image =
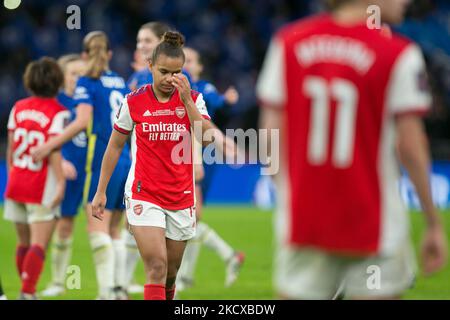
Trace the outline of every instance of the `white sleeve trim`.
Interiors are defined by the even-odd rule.
[[[275,38],[271,41],[257,82],[256,91],[258,99],[263,101],[263,102],[281,106],[286,102],[286,90],[285,86],[286,82],[285,75],[285,60],[284,47],[280,40]]]
[[[134,124],[131,116],[127,100],[127,97],[125,97],[122,102],[122,104],[116,116],[115,125],[121,129],[131,132]]]
[[[15,115],[15,108],[14,106],[10,112],[10,113],[8,121],[7,128],[9,130],[14,130],[16,128]]]
[[[50,134],[60,134],[64,131],[65,124],[69,122],[71,115],[70,111],[66,110],[65,110],[58,112],[54,117],[51,125],[48,132]]]
[[[209,119],[210,117],[207,110],[206,104],[203,98],[203,95],[200,93],[197,97],[195,104],[197,108],[201,115],[208,118]]]
[[[426,84],[420,81],[426,81],[426,72],[425,63],[420,49],[416,45],[411,44],[398,56],[391,72],[391,76],[388,87],[387,100],[389,110],[393,113],[400,113],[421,111],[425,111],[429,109],[431,105],[432,99]]]

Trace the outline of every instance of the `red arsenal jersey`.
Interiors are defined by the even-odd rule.
[[[195,201],[192,155],[191,124],[185,107],[176,89],[169,101],[164,103],[158,101],[153,92],[151,85],[146,85],[126,97],[118,114],[114,127],[118,131],[124,134],[131,134],[132,165],[128,177],[125,194],[133,199],[147,201],[169,210],[179,210],[193,206]],[[209,119],[205,103],[201,94],[193,91],[191,93],[193,100],[203,117]]]
[[[427,89],[424,63],[419,47],[407,40],[395,35],[387,36],[376,30],[369,30],[364,22],[359,25],[347,26],[337,24],[330,15],[321,15],[290,24],[277,33],[272,40],[257,86],[258,98],[266,105],[281,109],[284,121],[281,133],[282,160],[278,186],[279,196],[279,209],[283,219],[279,226],[284,240],[293,245],[317,247],[331,252],[361,255],[367,255],[394,250],[408,235],[408,217],[398,190],[399,167],[395,152],[395,118],[398,114],[413,112],[423,113],[430,107],[430,96]]]
[[[63,131],[65,122],[70,118],[70,112],[60,104],[53,98],[30,97],[18,101],[11,111],[8,123],[8,131],[13,134],[12,157],[12,165],[8,177],[8,181],[5,194],[6,198],[23,203],[50,205],[54,195],[56,182],[54,172],[48,168],[48,159],[38,162],[34,162],[30,154],[30,150],[34,147],[41,145],[47,141],[51,135],[59,134]]]

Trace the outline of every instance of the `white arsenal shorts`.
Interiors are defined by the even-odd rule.
[[[196,226],[196,219],[195,208],[191,207],[180,210],[167,210],[155,204],[145,201],[126,198],[126,211],[128,223],[133,226],[147,226],[164,228],[166,231],[166,238],[177,241],[183,241],[191,239],[195,236]]]
[[[5,199],[4,216],[5,219],[16,223],[30,224],[40,222],[47,222],[60,217],[60,208],[59,206],[53,209],[51,209],[45,206],[37,204],[27,204],[14,201],[10,199]]]

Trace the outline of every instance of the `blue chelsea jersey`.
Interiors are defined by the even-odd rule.
[[[103,156],[113,129],[113,124],[117,113],[125,96],[129,91],[123,78],[116,73],[111,71],[104,71],[99,79],[90,78],[85,76],[79,78],[75,91],[74,98],[76,105],[83,103],[90,104],[93,108],[93,114],[92,121],[87,131],[88,135],[88,153],[87,157],[88,161],[87,167],[89,167],[93,170],[100,169]],[[122,155],[120,160],[130,160],[129,148],[127,144],[123,150]]]
[[[76,136],[70,141],[65,144],[62,148],[62,153],[64,158],[72,163],[75,167],[79,175],[84,173],[85,171],[86,152],[87,146],[87,137],[85,132],[83,131]],[[58,102],[68,109],[71,113],[71,121],[75,120],[76,114],[76,104],[74,99],[70,96],[61,91],[57,97]]]
[[[148,68],[145,68],[145,69],[134,72],[130,77],[127,83],[128,88],[132,89],[130,90],[135,90],[139,88],[144,85],[153,83],[153,78],[152,74]],[[182,72],[187,78],[191,85],[192,85],[192,80],[190,74],[184,69],[183,68]]]

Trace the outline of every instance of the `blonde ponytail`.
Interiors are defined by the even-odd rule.
[[[98,79],[104,71],[109,70],[109,57],[108,53],[109,49],[109,42],[107,37],[105,33],[101,31],[93,31],[86,35],[83,41],[84,50],[88,56],[87,63],[86,76],[91,78]]]

